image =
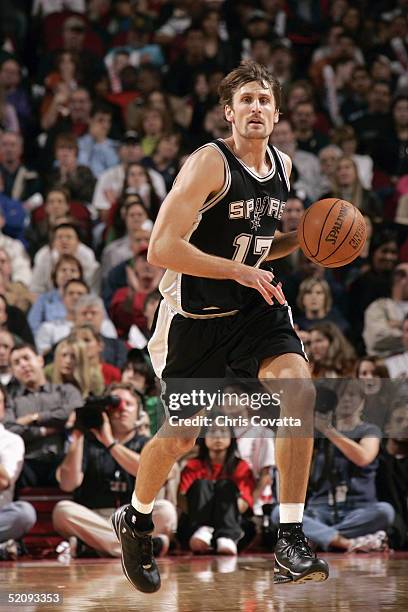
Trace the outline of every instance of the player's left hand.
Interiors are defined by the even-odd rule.
[[[236,275],[232,278],[242,285],[256,289],[271,306],[274,298],[282,305],[287,301],[283,293],[281,283],[275,283],[273,273],[269,271],[249,266],[245,264],[240,264]]]

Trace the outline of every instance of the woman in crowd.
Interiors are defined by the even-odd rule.
[[[359,178],[364,189],[370,190],[372,185],[373,169],[373,159],[368,155],[357,154],[358,142],[356,134],[353,127],[349,125],[343,125],[332,130],[331,135],[331,141],[343,151],[344,156],[351,157],[357,166]]]
[[[26,317],[24,313],[18,308],[8,304],[6,298],[2,295],[0,295],[0,329],[4,329],[8,331],[21,341],[28,344],[34,345],[34,338]]]
[[[378,298],[389,297],[391,290],[392,276],[393,270],[398,262],[398,242],[396,233],[388,229],[379,229],[374,232],[370,242],[368,264],[362,272],[350,285],[349,296],[351,306],[348,317],[352,333],[353,344],[361,356],[365,351],[362,335],[364,320],[364,313],[369,304]]]
[[[317,323],[332,322],[345,334],[348,330],[348,323],[340,313],[333,307],[331,291],[327,281],[321,279],[307,278],[300,284],[297,302],[298,309],[304,314],[296,318],[295,322],[301,330],[308,330]]]
[[[346,200],[353,203],[362,213],[367,215],[375,222],[380,222],[383,218],[383,204],[375,193],[363,188],[358,172],[357,164],[352,157],[342,156],[338,161],[334,178],[334,182],[332,191],[322,196],[322,198],[332,197]]]
[[[86,348],[86,353],[91,370],[100,375],[105,386],[115,382],[121,382],[121,373],[119,369],[112,365],[102,361],[101,356],[103,348],[102,339],[100,334],[96,332],[92,325],[87,324],[83,324],[76,327],[72,335],[76,340],[84,343]]]
[[[160,139],[163,135],[171,130],[171,119],[168,110],[161,110],[154,108],[147,107],[142,110],[140,118],[140,122],[136,129],[137,132],[141,134],[141,144],[144,156],[148,156],[152,155]]]
[[[40,109],[41,123],[44,130],[48,129],[54,124],[58,114],[65,111],[67,115],[69,111],[68,106],[69,94],[76,89],[82,80],[80,69],[80,58],[74,53],[67,51],[62,51],[55,57],[55,68],[45,77],[44,82],[46,89],[46,93],[42,100]]]
[[[336,325],[330,322],[313,324],[309,329],[309,342],[307,348],[308,355],[311,363],[312,375],[315,378],[329,378],[346,377],[352,374],[355,362],[355,354],[353,348]]]
[[[252,508],[255,483],[249,464],[237,457],[237,443],[229,428],[220,426],[207,431],[198,440],[199,450],[197,458],[188,460],[181,474],[180,489],[181,502],[185,509],[184,521],[180,520],[179,538],[184,542],[188,542],[191,551],[204,553],[208,552],[213,545],[217,554],[237,555],[237,543],[241,536],[240,516]]]
[[[38,298],[31,308],[28,315],[28,321],[34,335],[37,331],[42,323],[66,317],[66,310],[63,301],[63,289],[66,283],[72,279],[78,279],[83,280],[83,272],[81,263],[75,256],[66,254],[60,257],[56,264],[52,273],[52,281],[54,285],[54,289],[39,295]]]
[[[356,362],[355,371],[355,377],[361,381],[361,385],[365,396],[363,412],[363,420],[375,424],[381,429],[385,426],[389,413],[390,398],[393,391],[393,383],[389,380],[389,373],[387,367],[379,360],[375,357],[368,356],[364,356]]]
[[[150,177],[146,169],[139,163],[130,163],[127,167],[122,195],[131,195],[138,194],[141,198],[152,219],[156,218],[161,203],[160,199],[155,190]]]
[[[127,207],[136,203],[139,205],[139,223],[140,237],[147,240],[150,236],[151,231],[153,224],[151,220],[147,209],[142,198],[138,193],[128,195],[124,194],[119,199],[112,207],[109,213],[109,217],[107,225],[105,245],[109,244],[123,237],[126,232],[126,227],[125,220]]]
[[[94,395],[101,395],[104,391],[105,387],[102,373],[96,368],[92,368],[87,353],[87,348],[84,342],[78,341],[74,336],[70,336],[57,344],[53,362],[45,367],[45,374],[50,383],[61,384],[69,383],[74,385],[80,390],[83,397],[87,397],[91,393]]]
[[[311,473],[310,492],[303,519],[303,527],[308,538],[323,550],[358,551],[365,552],[387,550],[386,531],[393,522],[395,511],[389,503],[377,501],[375,481],[378,464],[377,458],[380,446],[381,432],[375,424],[361,421],[364,403],[364,393],[360,385],[354,380],[340,382],[336,392],[338,401],[336,409],[328,413],[315,412],[315,429],[320,432]],[[277,507],[271,515],[274,522],[278,519]]]

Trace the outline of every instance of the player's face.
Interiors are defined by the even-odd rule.
[[[272,90],[268,87],[266,88],[256,82],[250,82],[240,87],[233,95],[232,106],[226,105],[225,110],[226,119],[231,123],[233,128],[241,137],[249,139],[267,139],[272,132],[274,125],[278,120],[279,116]]]

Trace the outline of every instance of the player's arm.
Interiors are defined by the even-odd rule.
[[[284,233],[277,231],[267,257],[266,260],[272,260],[281,258],[287,256],[299,247],[299,244],[296,231],[288,232]],[[281,155],[285,164],[288,177],[290,177],[292,167],[292,163],[290,157],[281,151]]]
[[[268,303],[272,303],[272,297],[276,297],[280,303],[284,303],[284,297],[280,288],[271,285],[273,274],[264,270],[259,270],[235,261],[205,253],[188,242],[186,237],[194,225],[200,209],[209,196],[220,191],[224,183],[224,163],[220,154],[211,147],[205,147],[191,156],[183,166],[172,189],[162,204],[151,235],[148,253],[148,260],[151,264],[189,275],[217,279],[230,279],[258,290]]]

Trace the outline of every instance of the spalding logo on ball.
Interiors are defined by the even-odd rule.
[[[305,212],[301,220],[297,233],[300,246],[305,255],[313,261],[323,266],[332,268],[346,265],[358,257],[364,246],[367,235],[366,225],[363,215],[353,204],[345,200],[333,198],[327,198],[313,203]]]

